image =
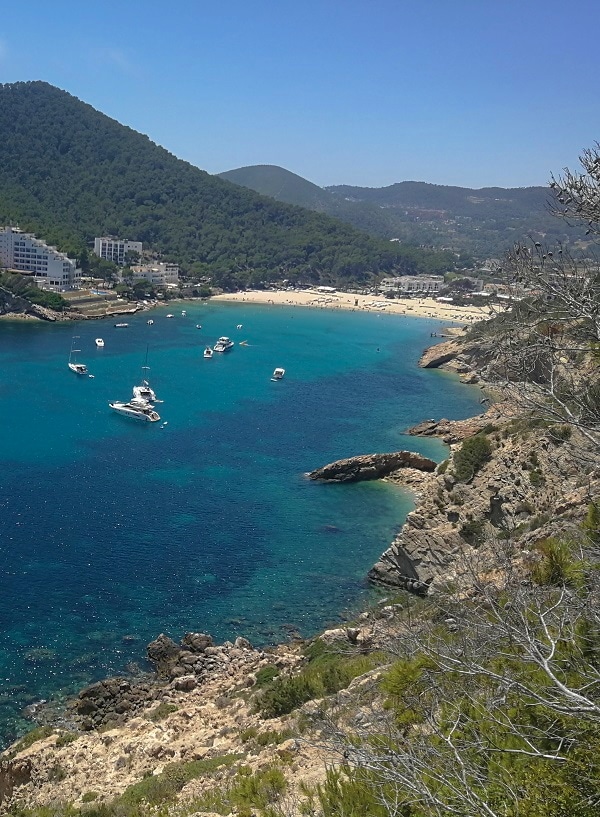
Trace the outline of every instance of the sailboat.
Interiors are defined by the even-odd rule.
[[[164,402],[158,399],[154,391],[149,385],[148,374],[151,368],[147,365],[148,357],[148,348],[147,346],[145,362],[142,368],[142,379],[140,385],[133,386],[133,400],[143,400],[153,404],[159,402]]]
[[[70,370],[79,375],[84,375],[88,373],[87,367],[85,364],[76,362],[76,354],[82,350],[74,349],[75,341],[79,339],[79,336],[73,336],[72,341],[70,353],[69,355],[68,366]]]

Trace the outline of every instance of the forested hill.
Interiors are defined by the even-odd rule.
[[[216,282],[226,286],[285,276],[327,281],[344,277],[359,280],[369,278],[372,272],[411,271],[450,264],[448,257],[436,257],[377,240],[325,215],[282,204],[211,175],[179,159],[144,136],[106,116],[62,90],[40,81],[0,85],[0,223],[15,222],[66,250],[80,253],[96,235],[113,234],[141,241],[194,272],[211,274]]]
[[[282,168],[265,164],[228,171],[220,176],[282,201],[305,206],[336,217],[375,236],[400,239],[410,243],[438,247],[450,247],[458,252],[472,253],[482,258],[503,254],[517,240],[527,235],[554,240],[568,241],[571,229],[550,214],[548,207],[549,189],[544,187],[475,189],[437,185],[421,182],[405,181],[381,188],[368,188],[343,185],[321,188]]]

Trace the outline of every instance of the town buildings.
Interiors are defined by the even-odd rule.
[[[128,252],[134,252],[141,256],[142,250],[142,242],[132,241],[111,237],[96,237],[94,240],[94,253],[98,256],[102,258],[113,262],[120,266],[124,265],[126,259],[125,257]]]
[[[76,261],[71,259],[65,254],[50,246],[30,233],[26,233],[16,227],[6,226],[0,228],[0,265],[12,271],[32,275],[37,285],[41,288],[58,292],[76,289],[80,288],[81,270],[77,268]]]

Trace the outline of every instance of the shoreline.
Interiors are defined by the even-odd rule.
[[[312,290],[289,291],[281,290],[249,290],[233,293],[226,293],[211,296],[209,301],[301,307],[309,307],[317,309],[339,309],[358,312],[399,315],[409,317],[427,318],[465,325],[489,319],[494,313],[490,306],[461,306],[437,301],[433,298],[401,299],[388,299],[378,296],[340,292],[324,293]]]

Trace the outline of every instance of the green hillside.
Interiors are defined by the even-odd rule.
[[[322,188],[283,168],[271,165],[255,165],[220,173],[220,177],[280,201],[301,206],[332,216],[376,237],[388,239],[395,237],[394,222],[385,210],[378,205],[366,202],[350,201],[330,190]]]
[[[334,198],[333,194],[292,172],[275,165],[254,165],[220,173],[219,177],[280,201],[304,207],[322,212],[327,210]]]
[[[332,282],[340,279],[367,280],[375,273],[449,267],[452,258],[421,254],[379,241],[340,222],[306,210],[282,204],[211,175],[179,159],[144,136],[111,119],[67,93],[41,81],[0,85],[0,223],[15,222],[74,254],[83,251],[97,235],[112,234],[143,242],[196,274],[210,274],[216,283],[227,286],[285,277]]]
[[[473,189],[407,181],[380,188],[366,188],[343,185],[321,188],[282,168],[265,164],[228,171],[220,176],[286,203],[298,204],[335,217],[375,236],[388,239],[398,238],[409,244],[445,248],[483,258],[501,255],[518,239],[527,235],[566,242],[572,235],[571,229],[548,212],[549,189],[544,187]]]

